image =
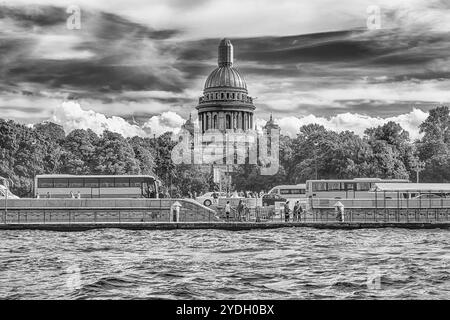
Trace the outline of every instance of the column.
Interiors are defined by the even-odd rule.
[[[242,112],[238,112],[238,129],[243,129],[243,119]]]
[[[208,117],[208,129],[211,129],[212,127],[212,113],[210,112],[207,113]]]
[[[206,131],[206,113],[202,113],[203,130],[204,131]]]
[[[204,120],[205,118],[203,113],[201,113],[200,116],[200,121],[201,131],[204,132],[205,128],[205,122]]]
[[[224,118],[224,114],[225,113],[221,112],[219,114],[219,130],[223,131],[225,129]]]

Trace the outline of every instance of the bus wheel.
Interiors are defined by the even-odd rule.
[[[208,207],[211,206],[212,202],[209,200],[205,200],[203,204]]]

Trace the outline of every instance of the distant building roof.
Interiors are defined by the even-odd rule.
[[[280,129],[279,125],[278,125],[274,122],[272,114],[271,113],[269,121],[267,121],[267,122],[263,128],[265,130],[272,130],[270,129],[280,130]]]
[[[450,192],[450,183],[375,183],[374,191],[407,192]]]
[[[182,129],[184,129],[188,131],[189,133],[194,134],[195,129],[195,125],[192,119],[192,114],[190,114],[189,119],[182,125]]]

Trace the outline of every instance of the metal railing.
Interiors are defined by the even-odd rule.
[[[144,199],[146,200],[136,199],[20,199],[18,200],[9,200],[9,206],[7,211],[5,207],[1,216],[1,223],[98,223],[151,222],[171,222],[173,218],[173,204],[178,201],[182,204],[177,222],[205,222],[218,221],[214,211],[199,204],[197,202],[183,199]]]

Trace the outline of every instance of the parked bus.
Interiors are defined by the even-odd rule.
[[[34,196],[42,198],[63,198],[78,197],[78,195],[82,198],[158,198],[160,182],[152,176],[144,175],[57,175],[36,175],[34,185]]]
[[[277,186],[271,189],[268,194],[270,195],[273,194],[279,195],[284,198],[289,199],[306,199],[306,185],[304,184],[298,184],[296,185],[283,185]]]
[[[361,199],[371,199],[375,198],[375,193],[370,192],[376,183],[409,183],[409,181],[405,179],[384,180],[379,178],[356,178],[349,180],[310,180],[306,182],[306,194],[307,198],[341,199],[352,199],[356,198]],[[397,195],[388,193],[385,197],[389,198],[395,198]]]
[[[370,192],[376,192],[378,196],[388,193],[397,193],[397,198],[403,199],[424,200],[429,200],[450,199],[450,183],[383,183],[376,183]]]
[[[305,191],[306,185],[304,184],[298,184],[296,185],[283,185],[277,186],[271,189],[268,194],[264,195],[262,199],[262,205],[265,206],[273,205],[277,202],[282,202],[289,201],[292,208],[297,200],[303,203],[306,203],[306,189]]]

